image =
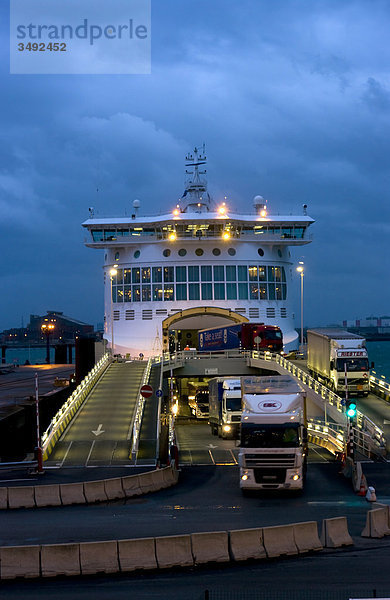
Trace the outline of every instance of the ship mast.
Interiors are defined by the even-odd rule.
[[[206,175],[206,169],[200,171],[199,167],[206,164],[205,146],[204,143],[201,150],[195,147],[193,153],[188,153],[186,157],[186,175],[188,176],[185,183],[185,190],[180,200],[180,207],[182,212],[208,212],[210,208],[210,196],[207,190],[207,180],[200,175]]]

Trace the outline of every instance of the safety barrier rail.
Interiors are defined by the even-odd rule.
[[[379,378],[375,376],[377,374],[373,371],[369,379],[370,389],[376,393],[382,396],[386,401],[390,402],[390,383],[387,382],[384,376],[380,376]]]
[[[132,428],[133,434],[132,438],[131,459],[135,460],[137,455],[139,444],[140,430],[141,428],[143,415],[145,402],[145,398],[139,393],[139,395],[136,407],[133,418]],[[153,363],[153,359],[149,358],[146,366],[140,387],[148,383],[150,375],[151,368]]]
[[[326,446],[328,450],[334,453],[344,451],[346,435],[346,431],[344,426],[333,423],[325,423],[324,421],[317,419],[308,419],[308,434],[313,438],[321,438],[326,442]]]
[[[106,353],[82,381],[52,419],[50,425],[42,435],[41,439],[42,445],[43,459],[46,460],[51,453],[56,443],[70,421],[79,409],[98,380],[112,361],[111,355]]]

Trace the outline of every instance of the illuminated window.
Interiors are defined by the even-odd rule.
[[[150,301],[151,299],[151,286],[149,285],[142,285],[142,301],[145,302]]]
[[[140,302],[140,286],[132,286],[132,290],[133,302]]]
[[[163,297],[163,292],[162,285],[153,285],[153,301],[162,301]]]
[[[140,283],[140,268],[138,267],[134,268],[132,268],[132,282],[133,284],[138,283]]]
[[[259,285],[260,299],[264,300],[267,299],[267,284],[261,284]]]
[[[124,288],[124,302],[131,302],[131,286],[129,285],[125,285]]]
[[[131,269],[124,269],[124,283],[127,284],[131,284]]]
[[[250,294],[250,299],[258,299],[259,297],[259,288],[257,283],[251,283],[249,284]]]
[[[164,267],[164,282],[169,282],[169,283],[174,281],[174,267],[172,266],[168,267]]]
[[[150,267],[142,267],[142,283],[150,283],[151,272]]]
[[[164,300],[167,301],[173,301],[174,299],[174,286],[172,285],[170,286],[164,285]]]
[[[259,278],[260,281],[266,281],[266,267],[262,265],[261,264],[258,268]]]
[[[248,268],[249,274],[249,281],[258,281],[258,270],[257,266],[249,266],[249,270]]]

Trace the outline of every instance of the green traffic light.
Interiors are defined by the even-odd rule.
[[[357,410],[357,408],[356,403],[352,402],[351,401],[348,405],[346,413],[348,417],[352,418],[356,416]]]

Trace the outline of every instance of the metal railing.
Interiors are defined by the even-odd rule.
[[[111,355],[107,353],[101,359],[93,368],[74,391],[71,395],[58,411],[52,419],[50,425],[42,435],[42,450],[44,459],[47,459],[53,448],[55,443],[63,432],[70,421],[79,409],[98,380],[112,361]]]
[[[375,370],[370,376],[369,381],[370,387],[375,393],[379,393],[382,397],[383,396],[386,401],[390,402],[390,383],[387,382],[384,376],[378,377],[374,376],[376,375]]]
[[[145,398],[139,393],[137,403],[134,413],[132,425],[131,429],[133,433],[132,438],[131,459],[135,461],[139,446],[140,433],[145,403]],[[150,375],[151,368],[153,363],[153,359],[149,358],[145,369],[140,388],[144,385],[148,383]]]

